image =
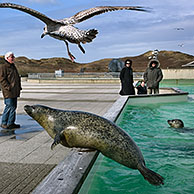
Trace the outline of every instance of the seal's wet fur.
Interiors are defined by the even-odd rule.
[[[167,121],[170,126],[170,127],[174,128],[177,132],[184,133],[194,133],[194,129],[192,128],[184,127],[184,122],[182,120],[178,119],[173,119],[171,120],[167,120]]]
[[[183,128],[184,126],[184,124],[182,120],[178,119],[171,119],[173,120],[169,120],[167,121],[170,126],[174,128]]]
[[[150,183],[154,185],[158,185],[163,184],[163,177],[151,170],[146,167],[144,159],[142,154],[139,148],[130,136],[123,130],[112,122],[104,118],[94,114],[85,112],[77,111],[72,111],[60,110],[40,105],[36,105],[32,106],[26,105],[24,108],[26,112],[42,126],[54,140],[54,143],[52,144],[52,148],[59,143],[67,147],[89,148],[95,150],[93,149],[100,151],[104,155],[112,159],[121,164],[130,168],[139,170],[143,177]]]

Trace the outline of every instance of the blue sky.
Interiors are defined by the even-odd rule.
[[[92,43],[83,45],[87,53],[83,54],[75,44],[70,44],[70,49],[76,58],[76,62],[85,63],[105,58],[116,58],[128,56],[136,56],[150,50],[158,49],[159,50],[165,50],[180,51],[189,54],[194,55],[194,1],[188,0],[134,0],[58,0],[12,0],[8,1],[0,0],[1,3],[8,2],[19,4],[32,8],[54,19],[61,19],[72,16],[82,10],[97,6],[106,5],[110,5],[143,6],[151,8],[151,13],[131,11],[118,11],[101,14],[76,25],[79,29],[97,29],[99,33]],[[41,21],[21,11],[5,8],[0,8],[0,55],[4,55],[8,51],[13,51],[16,56],[25,56],[29,58],[35,59],[57,57],[63,57],[68,58],[65,45],[62,41],[56,40],[46,35],[42,40],[40,37],[42,33],[44,25]],[[176,28],[182,28],[179,30]]]

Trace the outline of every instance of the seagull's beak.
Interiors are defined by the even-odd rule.
[[[44,32],[41,36],[42,39],[46,34]]]

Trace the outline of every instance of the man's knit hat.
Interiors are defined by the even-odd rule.
[[[7,52],[4,57],[5,59],[6,61],[7,59],[10,55],[14,55],[14,53],[10,51],[11,52]]]

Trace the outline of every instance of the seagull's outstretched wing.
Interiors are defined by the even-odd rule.
[[[45,15],[37,11],[24,6],[19,5],[11,3],[0,3],[0,8],[10,8],[19,10],[27,13],[39,19],[48,25],[49,24],[54,22],[55,24],[56,22],[56,21],[49,18]]]
[[[148,12],[150,11],[144,8],[145,7],[133,6],[100,6],[96,7],[85,10],[79,12],[73,16],[69,18],[65,18],[63,21],[62,19],[61,22],[64,21],[65,24],[68,20],[68,23],[73,24],[75,24],[81,22],[90,18],[94,16],[99,15],[103,13],[111,11],[124,10],[128,10],[143,11]]]

